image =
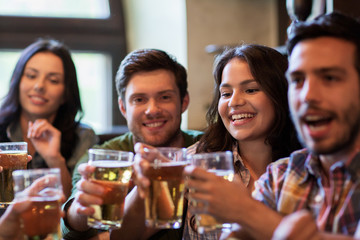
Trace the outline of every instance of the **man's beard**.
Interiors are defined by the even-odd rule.
[[[316,155],[324,155],[333,154],[347,149],[353,147],[354,143],[355,143],[357,138],[360,133],[360,109],[355,107],[352,103],[344,113],[344,121],[342,121],[344,126],[347,126],[337,140],[329,146],[323,147],[316,147],[316,142],[312,148],[306,144],[306,140],[302,137],[302,133],[300,124],[295,124],[295,122],[292,114],[292,118],[298,134],[297,135],[300,142],[303,146],[307,148],[312,153]],[[356,117],[352,118],[351,116],[356,114]],[[358,109],[358,111],[355,110]]]

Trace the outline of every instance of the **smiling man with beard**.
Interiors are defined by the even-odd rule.
[[[203,133],[191,130],[184,131],[180,129],[182,113],[187,109],[189,102],[189,96],[187,90],[187,74],[185,68],[172,57],[163,51],[155,49],[145,49],[134,51],[128,54],[122,62],[116,76],[116,85],[120,110],[127,121],[129,132],[110,140],[99,146],[94,147],[99,148],[134,152],[134,145],[137,141],[158,147],[188,147],[197,141]],[[81,173],[86,175],[94,171],[86,164],[89,156],[85,155],[78,163],[72,179],[73,185],[72,195],[64,205],[66,216],[62,225],[63,239],[88,239],[97,234],[97,230],[89,228],[87,224],[87,217],[95,212],[91,206],[98,196],[93,192],[101,193],[101,186],[81,177]],[[181,230],[160,232],[165,236],[172,236]],[[143,205],[140,201],[134,201],[135,207]],[[131,192],[136,195],[136,188]],[[135,224],[137,229],[141,227]]]

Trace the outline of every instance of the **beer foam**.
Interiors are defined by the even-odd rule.
[[[113,168],[127,167],[132,166],[133,163],[132,162],[120,161],[101,160],[100,160],[96,160],[98,161],[93,161],[89,164],[96,167]]]
[[[206,171],[213,173],[218,176],[227,176],[235,173],[233,172],[235,171],[229,170],[225,170],[221,169],[223,170],[215,169],[210,169]]]
[[[2,150],[1,149],[0,154],[27,154],[27,151],[25,150]]]

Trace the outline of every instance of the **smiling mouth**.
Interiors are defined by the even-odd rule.
[[[30,96],[30,99],[34,101],[40,103],[38,102],[42,103],[46,103],[47,101],[47,100],[41,97],[35,96]]]
[[[142,124],[146,127],[153,128],[159,127],[163,125],[164,125],[165,121],[161,121],[161,122],[146,123]]]
[[[256,115],[255,114],[245,113],[243,114],[235,114],[231,116],[232,121],[239,121],[252,118]]]

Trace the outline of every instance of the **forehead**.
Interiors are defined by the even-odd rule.
[[[288,71],[290,72],[298,70],[319,68],[336,67],[355,68],[355,53],[356,45],[348,41],[342,39],[331,37],[318,37],[320,38],[310,39],[304,40],[296,44],[289,58],[289,67]]]
[[[147,72],[140,72],[133,75],[130,80],[126,88],[125,96],[129,96],[135,94],[139,94],[150,95],[155,94],[166,91],[173,91],[179,94],[179,90],[177,86],[174,74],[170,71],[161,69],[162,70],[158,70]]]
[[[62,59],[58,56],[50,52],[41,52],[34,54],[28,61],[26,64],[26,67],[37,68],[35,69],[41,68],[46,70],[47,69],[51,70],[53,69],[62,70],[63,68],[63,64]]]
[[[225,66],[222,74],[221,85],[223,85],[226,83],[230,82],[235,83],[239,83],[245,80],[253,79],[249,66],[247,62],[241,59],[238,58],[234,58],[228,62]]]

